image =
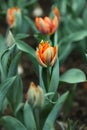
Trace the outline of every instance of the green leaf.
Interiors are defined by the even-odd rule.
[[[4,126],[7,130],[27,130],[25,127],[20,121],[13,117],[9,116],[3,116],[1,119],[2,122]]]
[[[0,35],[0,58],[2,54],[5,49],[7,48],[6,45],[5,39]]]
[[[7,78],[7,74],[8,64],[9,57],[11,52],[7,49],[8,50],[6,50],[2,53],[0,61],[0,65],[1,77],[1,81],[3,81]]]
[[[9,65],[8,76],[9,77],[16,75],[18,71],[18,64],[21,57],[21,52],[20,52],[16,54],[11,62],[10,67]]]
[[[75,15],[78,15],[76,16],[80,15],[84,8],[86,3],[86,0],[73,0],[72,4],[72,8],[75,13]]]
[[[12,88],[16,77],[11,77],[13,78],[9,78],[6,80],[1,84],[0,85],[0,109],[1,111],[2,107],[5,97],[6,97],[9,90],[12,89],[11,86]]]
[[[28,130],[36,130],[36,125],[33,113],[31,106],[26,102],[24,106],[24,121],[25,125]],[[29,119],[30,119],[30,120],[29,121]]]
[[[21,33],[18,33],[15,37],[15,39],[19,40],[22,39],[29,37],[29,35],[24,33],[25,34]]]
[[[16,44],[19,50],[23,51],[23,52],[27,53],[29,58],[35,66],[37,71],[38,71],[38,65],[36,57],[35,50],[27,44],[26,43],[22,41],[18,41],[17,43],[16,41]]]
[[[84,24],[84,25],[87,30],[87,18],[86,20],[87,14],[87,8],[85,8],[83,14],[82,13],[82,17]]]
[[[59,42],[59,46],[62,46],[60,45],[65,43],[66,44],[70,43],[79,41],[85,38],[86,36],[87,38],[87,31],[85,30],[81,30],[83,31],[79,31],[72,33],[64,38]],[[67,42],[68,42],[69,43],[67,43]]]
[[[67,92],[65,93],[61,96],[59,97],[57,102],[48,116],[46,120],[42,130],[50,130],[54,128],[54,124],[56,119],[59,115],[63,105],[69,93]]]
[[[60,76],[60,82],[72,83],[76,83],[85,82],[86,80],[86,76],[82,70],[78,69],[75,69],[73,68],[67,71],[63,74]]]
[[[59,80],[59,62],[57,58],[56,62],[53,67],[52,74],[51,78],[48,92],[56,92],[57,88],[58,88]]]
[[[22,81],[19,75],[17,75],[14,83],[12,87],[13,88],[9,90],[7,96],[8,99],[10,104],[11,104],[12,109],[15,114],[16,109],[22,101],[23,97],[23,86]]]

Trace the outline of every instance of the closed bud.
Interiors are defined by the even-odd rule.
[[[29,104],[30,104],[34,107],[40,107],[40,109],[43,105],[44,101],[44,96],[42,88],[40,86],[36,86],[33,82],[31,82],[27,93],[26,98]]]
[[[20,26],[22,21],[21,11],[20,8],[16,7],[11,7],[13,8],[9,8],[7,11],[7,15],[6,20],[7,18],[7,23],[9,26],[11,28]]]

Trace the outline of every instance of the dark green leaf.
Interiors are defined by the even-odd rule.
[[[37,72],[38,70],[38,65],[36,57],[35,50],[27,44],[22,41],[18,41],[17,43],[16,41],[16,44],[19,50],[20,50],[28,54],[29,58],[33,63],[35,65]]]
[[[23,39],[29,37],[29,35],[27,34],[19,33],[14,37],[18,40]]]
[[[59,80],[59,62],[57,58],[56,62],[53,67],[51,80],[50,81],[49,89],[48,92],[56,92],[57,88],[58,88]]]
[[[4,126],[7,130],[27,130],[25,127],[20,121],[13,117],[9,116],[3,116],[1,119],[2,122]]]
[[[79,69],[75,69],[73,68],[67,71],[63,74],[60,76],[60,80],[61,82],[72,83],[76,83],[85,82],[86,81],[86,77],[85,73],[81,70]]]
[[[26,126],[27,129],[32,130],[36,130],[36,125],[33,113],[31,106],[26,102],[24,106],[24,122]],[[29,121],[29,119],[30,119],[30,120]]]
[[[10,89],[13,89],[10,87],[13,87],[14,82],[16,78],[17,77],[11,77],[13,78],[9,78],[6,80],[1,84],[0,85],[0,110],[1,110],[4,100],[7,95],[7,93],[8,93]]]
[[[56,119],[59,115],[63,105],[69,93],[67,92],[65,93],[60,97],[59,98],[57,102],[52,110],[48,116],[43,127],[43,130],[50,130],[54,128],[54,124]]]
[[[66,44],[79,41],[85,38],[86,36],[87,38],[87,31],[85,30],[81,30],[83,31],[77,31],[79,32],[72,33],[64,38],[59,42],[59,46],[62,46],[60,45],[66,43]]]
[[[23,97],[23,85],[21,79],[19,75],[17,75],[14,83],[12,89],[10,89],[7,95],[7,97],[10,103],[14,113],[15,113],[16,109],[22,101]]]
[[[11,62],[10,67],[9,65],[8,76],[9,77],[16,75],[18,71],[18,64],[21,57],[21,52],[20,52],[16,54]]]

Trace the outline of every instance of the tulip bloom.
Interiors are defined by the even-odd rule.
[[[55,7],[53,11],[54,13],[54,18],[52,19],[48,17],[47,16],[43,18],[39,17],[36,17],[35,22],[37,28],[41,33],[45,34],[49,34],[50,35],[54,33],[56,31],[60,21],[60,17],[58,9]]]
[[[58,47],[58,46],[53,47],[47,42],[49,41],[43,42],[45,41],[41,41],[36,51],[36,53],[37,59],[40,65],[44,67],[50,66],[54,66],[52,65],[54,64],[57,57]]]
[[[6,19],[7,17],[7,22],[10,27],[15,27],[16,25],[16,21],[17,23],[16,19],[16,15],[17,13],[18,17],[21,17],[21,10],[17,7],[11,7],[13,8],[9,8],[7,11],[7,15]]]

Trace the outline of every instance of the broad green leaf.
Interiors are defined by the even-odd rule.
[[[17,107],[15,111],[15,117],[23,123],[24,123],[24,117],[23,113],[24,103],[22,101]]]
[[[22,41],[18,41],[17,43],[16,41],[16,44],[19,50],[20,50],[28,54],[29,59],[32,61],[35,66],[38,72],[38,65],[36,57],[35,50],[27,44]]]
[[[3,116],[1,119],[2,122],[4,127],[8,130],[27,130],[25,127],[20,121],[13,117],[9,116]]]
[[[1,81],[5,80],[7,77],[7,73],[8,65],[8,61],[10,54],[9,50],[8,49],[4,51],[1,56],[0,61],[0,65],[1,77]]]
[[[76,83],[85,82],[86,80],[86,75],[85,74],[82,70],[73,68],[67,71],[63,74],[60,76],[60,82],[72,83]]]
[[[7,97],[9,101],[9,103],[10,103],[14,113],[15,113],[16,109],[22,101],[23,97],[23,86],[22,81],[19,75],[17,75],[14,83],[12,87],[13,88],[9,90],[7,96]]]
[[[16,75],[18,71],[18,64],[21,57],[21,52],[20,52],[16,54],[11,62],[10,67],[9,65],[8,76],[9,77]]]
[[[77,14],[77,16],[80,15],[84,8],[86,3],[86,0],[73,0],[72,4],[72,8],[76,16]]]
[[[24,121],[25,125],[28,130],[36,130],[36,128],[37,130],[36,125],[33,112],[31,106],[26,102],[24,106]],[[30,120],[29,121],[29,119],[30,119]]]
[[[13,78],[9,78],[6,80],[1,84],[0,85],[0,109],[1,111],[4,100],[7,95],[7,93],[8,93],[10,89],[12,89],[14,82],[16,78],[17,77],[11,77]]]
[[[59,115],[63,105],[69,93],[67,92],[65,93],[61,96],[58,98],[58,100],[53,108],[47,118],[44,125],[42,130],[50,130],[54,128],[54,124],[56,119]]]
[[[15,37],[15,39],[19,40],[22,39],[29,37],[29,35],[24,33],[25,34],[21,33],[18,33]]]
[[[12,59],[15,54],[14,54],[16,50],[16,48],[15,43],[14,45],[7,49],[5,49],[1,56],[0,62],[1,76],[2,81],[6,79],[7,78],[7,74],[10,63]],[[11,57],[10,58],[10,56],[11,56]]]
[[[48,92],[56,92],[57,88],[58,88],[59,80],[59,63],[58,59],[57,59],[53,67],[51,80],[50,81],[49,89]]]
[[[2,54],[7,47],[6,48],[6,43],[4,38],[0,35],[0,58]]]
[[[62,46],[60,45],[65,43],[66,44],[79,41],[85,38],[86,36],[87,38],[87,31],[85,30],[81,30],[83,31],[78,31],[74,33],[72,33],[64,38],[59,42],[59,46]]]
[[[85,8],[83,13],[82,16],[85,28],[87,29],[87,18],[86,20],[87,14],[87,8]]]

